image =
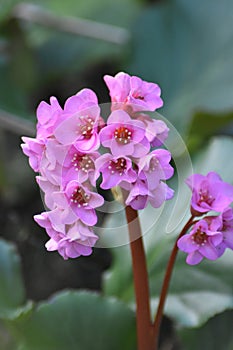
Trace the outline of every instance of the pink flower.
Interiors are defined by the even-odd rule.
[[[22,149],[24,154],[28,156],[29,158],[29,163],[31,167],[35,172],[39,172],[42,155],[44,151],[45,147],[44,141],[43,141],[39,139],[26,137],[22,137],[24,144],[21,144]]]
[[[164,142],[167,138],[168,137],[169,129],[165,123],[161,120],[153,120],[153,124],[156,134],[154,138],[151,142],[151,146],[154,147],[158,147],[164,144]]]
[[[103,146],[110,148],[113,155],[116,156],[129,156],[140,157],[144,155],[149,151],[150,145],[148,141],[145,137],[145,128],[144,124],[140,121],[135,120],[130,118],[130,117],[125,111],[120,110],[112,112],[108,119],[107,126],[103,128],[100,132],[100,139]]]
[[[218,250],[216,247],[222,242],[223,238],[222,233],[216,230],[212,231],[209,227],[207,221],[201,220],[194,225],[190,233],[183,236],[178,240],[177,244],[179,249],[189,254],[187,257],[186,262],[191,265],[195,265],[202,261],[204,257],[210,260],[216,260],[219,256]]]
[[[49,209],[53,209],[57,206],[56,205],[53,198],[53,194],[54,192],[58,192],[60,190],[60,186],[58,184],[56,185],[52,183],[45,177],[41,176],[37,176],[36,179],[37,182],[39,186],[44,193],[44,200],[46,205]]]
[[[158,147],[162,145],[167,138],[168,137],[169,129],[165,123],[161,120],[152,119],[152,118],[147,115],[143,113],[139,114],[140,115],[135,114],[134,116],[137,120],[141,120],[145,125],[146,129],[145,135],[148,140],[151,144],[152,147]]]
[[[99,145],[99,139],[98,132],[99,124],[103,121],[100,117],[100,109],[98,105],[97,99],[94,93],[90,90],[84,89],[75,96],[70,97],[67,101],[64,108],[64,121],[58,126],[54,132],[54,136],[61,144],[66,145],[73,145],[81,152],[89,152],[98,149]]]
[[[37,117],[38,121],[37,126],[37,138],[45,139],[52,135],[55,129],[63,119],[62,118],[62,113],[63,111],[55,97],[51,97],[50,100],[50,105],[43,101],[40,103],[37,109]]]
[[[82,184],[75,180],[70,181],[64,191],[54,193],[53,196],[54,201],[59,208],[65,210],[65,214],[63,216],[63,223],[69,224],[74,223],[79,218],[84,224],[92,226],[96,224],[97,218],[94,208],[99,207],[104,204],[104,200],[102,196],[96,193],[91,191],[86,187]]]
[[[226,208],[220,216],[222,220],[222,224],[221,231],[223,235],[223,242],[225,245],[227,247],[233,250],[233,209],[231,208]]]
[[[41,159],[40,165],[40,169],[39,170],[41,175],[54,185],[57,186],[61,186],[61,182],[62,168],[58,161],[59,158],[63,158],[68,151],[68,147],[63,146],[58,143],[55,139],[48,139],[47,143],[46,144],[45,150]]]
[[[192,211],[196,214],[204,213],[212,210],[214,211],[221,212],[230,205],[233,200],[233,186],[223,181],[218,174],[214,172],[210,172],[206,176],[198,174],[191,175],[186,181],[187,185],[191,188],[192,192],[193,192],[191,202]]]
[[[41,226],[45,228],[50,238],[50,240],[46,243],[46,247],[48,251],[53,251],[57,250],[61,256],[65,259],[72,258],[76,258],[80,256],[86,256],[92,254],[92,248],[95,244],[98,238],[93,232],[91,228],[85,225],[81,221],[77,221],[72,225],[66,226],[61,224],[60,226],[54,225],[49,216],[49,213],[42,213],[42,214],[34,216],[35,221]]]
[[[65,103],[64,108],[64,112],[70,115],[72,115],[80,111],[88,109],[91,107],[99,105],[98,104],[98,100],[96,94],[90,89],[85,88],[80,91],[75,95],[68,98]]]
[[[162,107],[163,103],[162,99],[160,98],[161,92],[160,87],[156,84],[147,82],[135,76],[130,76],[126,73],[120,72],[114,77],[107,75],[104,76],[104,80],[110,92],[111,99],[113,103],[112,106],[113,110],[116,109],[126,109],[126,111],[128,106],[133,111],[154,111],[158,108]]]
[[[103,180],[100,187],[104,189],[110,189],[115,186],[120,185],[122,181],[129,183],[135,182],[137,178],[137,174],[132,168],[132,163],[131,159],[125,156],[123,157],[115,157],[108,153],[106,153],[98,158],[95,163],[97,168],[102,174]]]
[[[129,195],[126,200],[126,205],[130,205],[133,209],[137,210],[144,209],[148,204],[149,203],[155,208],[159,207],[163,204],[165,200],[169,200],[173,197],[174,191],[170,188],[164,183],[160,182],[156,188],[152,190],[150,190],[145,182],[140,180],[136,180],[135,184],[131,185],[131,189],[129,193]]]
[[[214,225],[216,221],[218,225],[218,230],[222,233],[223,237],[223,241],[217,247],[219,255],[220,256],[225,252],[226,248],[233,250],[233,209],[229,207],[223,211],[223,213],[216,217],[212,217],[209,224],[211,229],[213,229],[213,223]],[[209,217],[206,218],[209,219]]]
[[[159,184],[161,180],[166,180],[172,177],[174,172],[173,167],[169,163],[171,159],[171,155],[169,151],[162,149],[158,149],[151,152],[145,156],[139,159],[138,164],[138,175],[140,179],[146,181],[149,190],[155,189]]]
[[[71,146],[62,164],[62,183],[63,187],[72,180],[77,180],[80,184],[89,180],[92,185],[96,187],[96,182],[100,174],[96,167],[96,161],[100,155],[98,152],[88,153],[84,153],[80,152],[73,146]]]

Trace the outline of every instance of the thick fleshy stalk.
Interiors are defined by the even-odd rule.
[[[153,343],[153,329],[151,320],[149,287],[145,253],[142,236],[140,224],[137,211],[131,207],[126,205],[125,210],[130,240],[130,245],[132,260],[133,274],[135,294],[136,304],[136,314],[137,334],[137,338],[138,350],[154,350]],[[123,197],[127,198],[127,193],[123,192]]]

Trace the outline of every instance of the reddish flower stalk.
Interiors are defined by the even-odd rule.
[[[158,348],[158,344],[160,328],[161,323],[163,314],[164,307],[167,295],[170,282],[175,262],[178,250],[177,243],[177,242],[187,231],[194,223],[193,218],[194,220],[194,216],[191,216],[191,217],[185,225],[182,230],[180,234],[176,240],[172,251],[168,262],[166,270],[160,295],[159,303],[155,317],[155,319],[153,325],[153,340],[154,346],[153,350],[157,350]]]
[[[126,206],[125,211],[128,224],[129,235],[130,239],[130,244],[132,260],[133,272],[136,306],[137,339],[138,346],[138,350],[154,350],[153,343],[153,330],[152,326],[150,308],[150,304],[149,287],[145,253],[139,220],[137,211],[130,207],[131,206]]]

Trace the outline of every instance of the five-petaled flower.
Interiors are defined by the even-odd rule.
[[[186,182],[192,191],[191,206],[191,212],[193,217],[203,216],[200,220],[196,222],[191,231],[191,232],[181,237],[177,242],[178,248],[187,253],[188,253],[186,261],[189,264],[194,265],[199,263],[204,257],[211,260],[215,260],[221,256],[227,248],[233,249],[233,209],[229,206],[233,200],[233,186],[223,181],[218,174],[214,172],[210,172],[206,176],[199,174],[194,174],[187,179]],[[208,213],[213,211],[218,212],[214,215],[208,215]]]
[[[223,241],[223,237],[222,232],[218,231],[219,225],[210,229],[208,224],[206,220],[201,220],[194,225],[190,233],[185,235],[178,240],[177,244],[179,249],[189,254],[187,257],[186,262],[191,265],[195,265],[199,263],[204,257],[211,260],[215,260],[220,256],[216,247]]]
[[[123,109],[135,111],[154,111],[162,106],[163,102],[160,96],[161,95],[161,91],[158,85],[156,84],[144,81],[138,77],[129,75],[123,72],[120,72],[114,77],[105,74],[104,78],[105,82],[109,89],[112,102],[112,109]]]
[[[206,176],[199,174],[194,174],[189,177],[186,181],[187,185],[191,188],[192,192],[191,207],[195,214],[200,214],[212,211],[222,212],[233,200],[233,186],[223,181],[217,173],[213,172],[209,172]]]
[[[107,121],[107,126],[103,128],[100,132],[100,139],[103,146],[110,148],[113,155],[116,156],[127,156],[140,157],[148,153],[150,148],[150,144],[145,135],[145,126],[141,121],[132,119],[126,112],[121,110],[117,110],[112,112]]]

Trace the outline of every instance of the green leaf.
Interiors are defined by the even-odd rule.
[[[84,350],[88,349],[99,350],[120,350],[134,350],[136,346],[135,341],[135,320],[134,313],[123,303],[112,298],[105,298],[97,294],[85,291],[78,292],[72,291],[66,291],[58,294],[47,302],[39,304],[30,315],[26,314],[19,317],[11,322],[11,328],[15,335],[20,339],[21,345],[23,350],[67,350]]]
[[[16,312],[20,306],[24,303],[25,299],[25,292],[24,288],[21,274],[20,259],[13,245],[2,240],[0,240],[0,318],[8,317]]]
[[[180,132],[186,131],[194,111],[199,110],[220,111],[233,109],[233,73],[232,66],[233,44],[233,32],[232,21],[233,3],[228,0],[219,1],[215,0],[198,1],[186,0],[174,0],[167,2],[163,2],[158,6],[152,6],[143,12],[136,22],[133,33],[135,51],[132,57],[132,62],[129,68],[132,73],[139,75],[148,80],[158,82],[162,88],[165,107],[160,111],[176,126]]]
[[[179,325],[191,327],[200,325],[217,313],[219,313],[228,308],[233,308],[233,277],[232,273],[233,259],[233,253],[229,250],[218,261],[210,261],[206,260],[196,266],[190,266],[185,263],[186,256],[183,252],[179,252],[171,282],[170,288],[165,310],[166,314],[178,322]],[[155,312],[166,265],[175,239],[179,232],[176,228],[175,234],[165,234],[168,215],[165,208],[162,218],[159,223],[154,225],[144,237],[145,241],[151,292],[153,313]],[[131,262],[129,248],[128,246],[113,249],[114,259],[114,264],[105,276],[104,290],[107,295],[114,295],[131,304],[134,302],[134,295],[132,279]],[[206,149],[195,161],[194,167],[196,172],[200,172],[205,174],[209,171],[217,171],[222,177],[226,181],[233,183],[233,172],[232,174],[233,163],[232,152],[233,142],[232,138],[223,137],[213,139]],[[146,227],[147,222],[156,214],[156,209],[151,209],[146,211],[141,217],[141,221],[142,227]],[[177,205],[182,207],[183,203],[187,201],[187,193],[184,191],[184,196]]]
[[[8,331],[4,326],[2,322],[0,322],[0,339],[1,349],[8,350],[15,350],[19,347],[17,347],[14,341],[10,335]]]
[[[0,5],[0,22],[7,19],[7,18],[10,14],[10,13],[13,8],[17,3],[21,2],[21,0],[1,0]]]
[[[226,133],[229,127],[233,122],[233,113],[214,113],[202,112],[198,112],[194,114],[189,131],[188,146],[190,152],[194,153],[198,149],[199,149],[205,145],[213,135],[217,135],[220,133]]]
[[[233,315],[233,311],[228,311],[216,316],[210,320],[205,326],[200,329],[188,330],[184,330],[180,331],[180,337],[183,345],[186,350],[195,350],[199,349],[212,350],[217,350],[221,349],[228,350],[232,350],[233,348],[232,320]]]

